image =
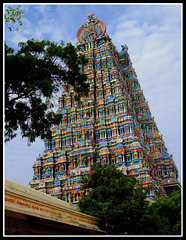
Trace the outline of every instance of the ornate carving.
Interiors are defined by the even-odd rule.
[[[95,39],[99,36],[105,33],[105,24],[102,20],[98,20],[98,17],[93,18],[94,14],[89,14],[88,16],[88,20],[85,20],[85,25],[82,25],[77,32],[76,36],[78,41],[80,42],[85,41],[90,41]]]

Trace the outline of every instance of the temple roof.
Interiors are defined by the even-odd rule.
[[[94,13],[91,13],[87,15],[88,19],[89,20],[85,20],[85,24],[82,25],[78,30],[76,34],[77,39],[79,42],[86,41],[91,41],[98,37],[102,35],[106,32],[106,28],[105,23],[96,16],[97,17],[94,17]]]

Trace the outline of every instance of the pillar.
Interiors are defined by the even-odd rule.
[[[72,159],[71,161],[71,169],[75,168],[74,167],[74,163]]]
[[[125,162],[125,158],[123,153],[122,156],[123,154],[123,162]]]
[[[119,127],[117,127],[117,135],[119,135]]]
[[[113,114],[115,114],[115,106],[113,106]]]
[[[61,163],[59,163],[59,172],[61,172]]]
[[[77,134],[78,136],[77,132],[75,135],[76,135],[76,143],[77,141]]]
[[[77,166],[77,162],[75,157],[74,159],[74,168],[78,167]]]
[[[85,136],[86,134],[86,140],[88,140],[88,133],[86,132]]]
[[[138,150],[138,158],[141,159],[141,152],[142,151]]]
[[[124,125],[124,133],[126,136],[126,127]]]
[[[68,202],[68,195],[67,197],[68,193],[65,193],[65,201]]]
[[[41,180],[41,167],[38,167],[39,171],[39,180]]]
[[[68,167],[66,166],[67,164],[68,163],[64,162],[65,170],[66,171],[68,170],[66,168]]]
[[[114,136],[116,136],[117,129],[114,127],[113,132],[114,132]]]
[[[109,154],[107,158],[107,162],[109,165]]]
[[[131,134],[131,126],[129,126],[129,131]]]

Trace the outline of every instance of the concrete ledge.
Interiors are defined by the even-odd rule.
[[[104,233],[98,227],[99,219],[82,213],[78,209],[78,207],[61,200],[57,199],[53,197],[25,186],[12,181],[8,179],[5,179],[5,210],[22,214],[52,221],[66,224],[86,229],[89,229],[93,231],[100,232],[100,235]]]

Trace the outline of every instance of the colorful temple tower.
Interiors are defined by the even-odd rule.
[[[63,86],[64,90],[59,100],[59,107],[57,112],[62,114],[61,124],[52,128],[52,141],[45,140],[45,149],[42,156],[38,156],[33,166],[34,175],[30,183],[31,187],[53,196],[74,204],[78,204],[79,199],[91,189],[81,190],[79,181],[83,175],[88,174],[91,170],[91,165],[95,162],[100,162],[103,164],[114,164],[126,174],[130,174],[143,181],[143,186],[153,183],[154,187],[146,198],[155,198],[175,189],[179,188],[178,175],[178,170],[173,160],[173,156],[169,154],[162,137],[159,132],[156,124],[151,114],[149,106],[144,96],[130,58],[127,45],[121,45],[122,49],[119,54],[106,31],[105,23],[93,14],[89,14],[85,24],[80,27],[76,35],[78,41],[76,44],[78,51],[86,56],[89,60],[88,64],[84,67],[80,66],[81,71],[84,71],[88,76],[88,80],[90,84],[90,90],[88,98],[83,97],[81,106],[80,107],[74,99],[74,94],[73,87],[66,85]]]

